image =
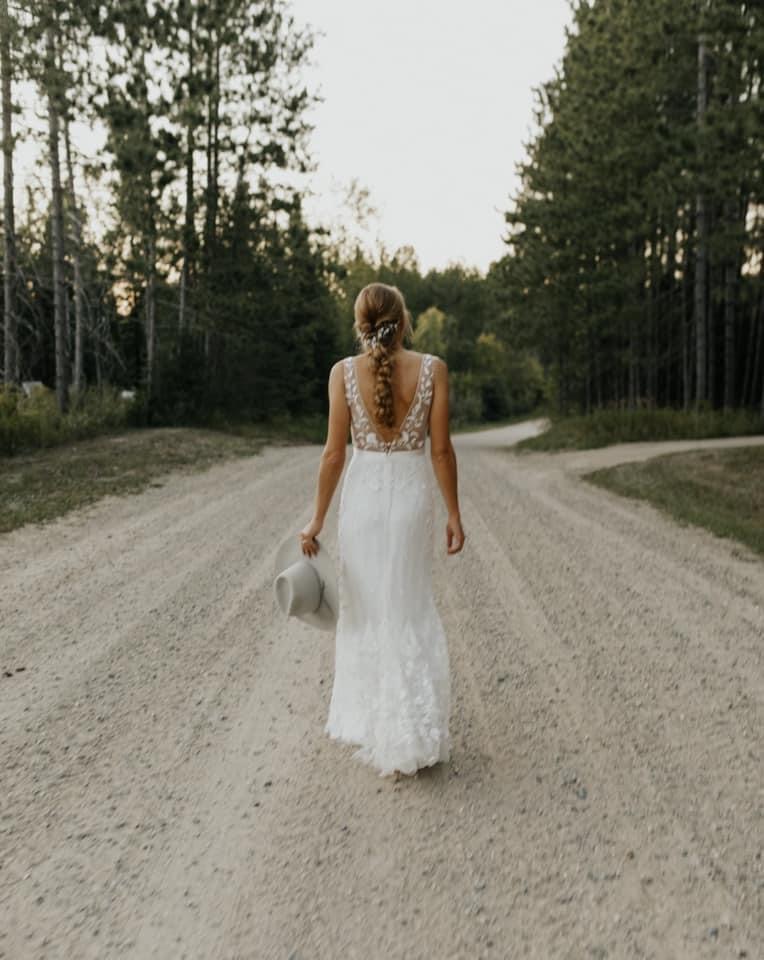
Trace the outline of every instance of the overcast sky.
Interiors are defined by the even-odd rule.
[[[516,186],[515,164],[523,159],[525,143],[532,128],[533,87],[550,78],[563,53],[565,28],[572,17],[566,0],[291,0],[296,17],[322,31],[313,54],[312,81],[318,85],[325,101],[314,109],[313,156],[320,166],[312,182],[318,195],[311,208],[327,220],[336,213],[338,187],[356,178],[368,189],[380,215],[377,232],[387,246],[414,245],[424,270],[458,260],[483,269],[504,253],[502,212]]]

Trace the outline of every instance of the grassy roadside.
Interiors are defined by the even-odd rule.
[[[552,419],[550,427],[539,436],[525,439],[518,444],[516,449],[531,451],[551,451],[577,449],[591,449],[624,442],[657,441],[681,439],[693,439],[764,434],[764,419],[753,411],[743,410],[730,411],[710,410],[697,412],[668,409],[630,411],[608,410],[595,411],[587,416],[574,416]]]
[[[0,534],[28,523],[42,523],[108,495],[136,493],[150,485],[159,485],[160,478],[175,470],[198,471],[223,460],[256,454],[270,438],[252,429],[238,434],[191,428],[141,428],[69,443],[8,458],[0,458]]]
[[[627,497],[646,500],[681,523],[702,526],[719,536],[737,539],[764,557],[764,446],[719,449],[700,450],[663,455],[641,462],[625,464],[598,470],[582,476],[590,482]]]

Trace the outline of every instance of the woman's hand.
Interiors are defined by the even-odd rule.
[[[462,550],[465,539],[465,535],[462,528],[460,517],[456,515],[448,518],[446,530],[447,554],[455,554]]]
[[[322,524],[313,519],[303,528],[299,535],[301,542],[302,553],[307,556],[313,556],[317,554],[319,547],[318,541],[315,539],[322,528]]]

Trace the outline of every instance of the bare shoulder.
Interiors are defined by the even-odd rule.
[[[345,390],[344,358],[334,363],[330,370],[328,380],[328,387],[330,394],[334,393],[339,397]]]

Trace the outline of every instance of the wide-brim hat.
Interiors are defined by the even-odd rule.
[[[339,598],[334,564],[325,547],[320,542],[318,551],[313,557],[303,554],[299,536],[293,533],[281,544],[276,552],[274,590],[275,599],[282,611],[289,616],[295,616],[309,624],[323,630],[333,630],[336,624],[339,608]]]

